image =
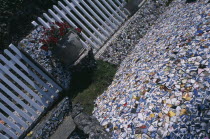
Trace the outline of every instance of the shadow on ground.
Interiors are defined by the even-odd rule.
[[[84,108],[84,112],[88,114],[91,114],[94,106],[94,100],[100,95],[104,92],[111,83],[117,70],[117,66],[106,62],[100,61],[96,61],[97,65],[95,69],[91,70],[84,70],[80,72],[72,73],[72,78],[69,89],[64,92],[63,93],[63,97],[67,96],[72,99],[73,104],[80,103]]]

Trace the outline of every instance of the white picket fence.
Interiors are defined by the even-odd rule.
[[[43,16],[45,19],[38,17],[38,21],[42,25],[47,28],[50,28],[50,24],[54,22],[66,22],[70,25],[75,28],[81,28],[82,30],[81,37],[82,35],[81,41],[84,46],[91,46],[94,50],[95,51],[99,50],[103,45],[127,18],[129,14],[127,10],[122,7],[127,3],[123,0],[71,0],[71,2],[68,0],[63,0],[63,2],[58,1],[58,6],[54,5],[53,8],[48,10],[48,14],[43,12]],[[34,20],[33,23],[37,24]]]
[[[58,92],[59,92],[63,89],[57,84],[47,75],[38,67],[21,52],[13,45],[10,45],[10,47],[4,50],[4,54],[0,54],[0,139],[7,139],[11,138],[15,139],[21,136],[27,129],[31,127],[42,113],[44,112],[47,107],[49,107],[58,96]]]
[[[15,139],[26,133],[37,121],[42,113],[51,105],[58,96],[58,93],[63,89],[46,74],[20,51],[15,46],[11,44],[8,49],[5,49],[3,54],[0,54],[0,139],[8,139],[12,138]],[[103,45],[119,27],[127,18],[130,13],[122,7],[126,4],[124,0],[70,0],[63,0],[63,2],[58,1],[58,6],[54,5],[53,8],[48,10],[49,13],[43,13],[44,19],[39,17],[38,18],[39,23],[45,27],[50,29],[50,24],[54,22],[67,22],[71,26],[75,28],[82,28],[81,37],[81,41],[84,46],[91,46],[96,51],[100,49]],[[33,23],[37,24],[34,20]]]

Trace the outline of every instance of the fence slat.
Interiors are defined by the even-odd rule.
[[[19,104],[24,108],[36,118],[38,117],[38,114],[26,104],[16,96],[7,88],[2,84],[0,82],[0,88],[12,98]]]
[[[112,0],[108,0],[108,3],[109,1],[111,5],[120,13],[122,17],[126,19],[127,17],[127,15],[120,9],[121,8],[117,6]]]
[[[25,57],[27,56],[25,56],[13,45],[8,46],[14,51],[17,53],[15,54],[17,54],[32,67],[41,75],[47,80],[51,83],[52,83],[52,85],[58,89],[60,91],[63,89],[58,85],[49,77],[34,64],[30,61],[29,60],[29,59]]]
[[[1,64],[0,65],[1,66],[2,66],[1,70],[5,72],[3,73],[5,73],[10,77],[18,84],[25,90],[33,96],[33,98],[41,104],[44,105],[43,103],[47,103],[42,100],[44,98],[41,98],[33,91],[27,86],[19,79],[12,73],[10,72],[8,68],[7,68]]]
[[[26,128],[29,126],[25,123],[26,122],[22,120],[21,117],[14,115],[14,113],[12,112],[0,102],[0,109],[1,109],[5,112],[11,117],[18,123],[23,127]]]
[[[3,136],[0,132],[0,138],[3,139],[10,139],[4,135]]]
[[[38,17],[38,21],[46,28],[50,28],[50,25],[42,19],[43,18]]]
[[[91,43],[91,46],[95,47],[93,48],[98,48],[97,44],[96,44],[92,41],[82,32],[81,31],[81,35],[90,45]],[[73,27],[76,28],[78,27],[70,20],[69,19],[66,15],[62,17]],[[82,43],[87,47],[87,45],[81,38]],[[62,4],[59,0],[58,2],[58,5]],[[62,7],[62,6],[61,5],[61,7]],[[59,10],[60,12],[60,9]],[[68,22],[69,21],[71,22]]]
[[[113,17],[113,16],[102,4],[98,1],[93,1],[96,2],[99,7],[110,17],[108,18],[111,18],[114,22],[115,23],[118,25],[121,25],[121,23]],[[90,0],[87,1],[89,2]]]
[[[1,94],[0,93],[0,97],[2,100],[3,101],[6,103],[17,112],[25,119],[29,121],[28,122],[32,123],[33,121],[30,117],[19,108],[15,105],[13,104],[15,103],[13,103],[3,95]]]
[[[54,13],[51,9],[48,9],[48,11],[53,17],[53,19],[54,17],[56,21],[62,23],[63,22],[59,16]]]
[[[80,40],[81,42],[84,47],[86,48],[90,47],[88,44],[81,39]]]
[[[82,38],[83,36],[85,40],[90,44],[92,45],[90,46],[92,46],[96,49],[100,48],[99,47],[97,44],[88,37],[82,32],[81,31]]]
[[[103,2],[105,6],[106,4],[106,6],[112,13],[113,14],[117,17],[120,22],[123,22],[125,20],[119,15],[118,14],[106,1],[102,0],[102,4]]]
[[[97,42],[101,45],[104,43],[101,41],[106,39],[87,21],[88,20],[84,18],[68,1],[64,0],[65,4],[66,3],[69,10],[70,11],[72,10],[73,11],[78,15],[80,19],[75,18],[79,21],[76,22],[79,24],[81,24],[80,27],[81,25],[83,29]],[[92,33],[89,29],[88,30],[86,24],[89,27],[97,34],[97,36]],[[82,21],[86,23],[85,25],[80,22],[79,20],[82,19]]]
[[[127,2],[123,1],[122,2],[119,0],[114,0],[118,3],[116,4],[119,4],[120,7],[123,7],[126,3]]]
[[[63,89],[58,85],[48,76],[40,69],[30,60],[17,49],[14,45],[10,45],[11,51],[5,49],[3,54],[0,54],[0,80],[1,78],[0,87],[0,111],[3,113],[0,113],[0,120],[4,120],[4,124],[0,124],[0,138],[13,138],[15,139],[19,137],[28,130],[29,127],[33,125],[37,120],[37,119],[45,109],[47,107],[50,105],[46,101],[54,102],[53,97],[58,96],[58,92]],[[6,54],[10,59],[9,61],[5,56]],[[18,68],[17,65],[21,67],[22,68]],[[47,89],[46,91],[42,89]]]
[[[87,29],[85,25],[83,25],[79,19],[70,12],[70,9],[65,6],[60,2],[60,5],[65,12],[76,22],[83,28],[81,29],[83,29],[92,37],[94,41],[98,43],[100,45],[102,45],[102,42],[97,38],[95,37],[97,36],[93,35],[93,33],[88,30],[90,29]]]
[[[3,76],[1,72],[0,71],[0,76],[2,80],[6,83],[15,91],[26,100],[27,100],[27,102],[33,106],[38,110],[41,109],[41,112],[42,110],[39,105],[38,105],[34,102],[32,102],[32,100],[18,88],[11,82],[6,78]]]
[[[91,41],[83,32],[81,32],[81,36],[87,41],[89,42],[87,43],[90,43],[94,48],[98,48],[96,44]],[[77,26],[70,20],[69,19],[66,15],[63,14],[62,16],[72,27],[77,28]],[[52,23],[56,21],[51,18],[45,13],[43,14],[45,18],[47,18],[48,21]],[[87,48],[87,44],[81,39],[79,40],[82,41],[83,45]]]
[[[110,31],[112,33],[114,33],[114,30],[112,28],[111,29],[113,23],[109,20],[108,19],[107,17],[107,21],[105,17],[105,20],[108,22],[109,22],[109,23],[111,26],[111,27],[107,25],[109,24],[107,24],[93,11],[83,0],[79,0],[80,3],[84,6],[85,6],[85,9],[86,7],[88,11],[95,17],[96,17],[97,20],[105,27],[106,27],[106,29]],[[115,27],[116,26],[112,27],[115,28]],[[102,16],[103,18],[103,15]]]
[[[72,24],[74,28],[77,28],[75,24],[62,12],[59,8],[55,8],[56,12],[58,12],[59,15],[61,15],[61,17],[67,21],[71,26]]]
[[[107,38],[96,29],[83,15],[74,7],[73,3],[68,2],[70,1],[65,0],[64,1],[70,9],[74,11],[81,19],[82,21],[86,23],[86,25],[94,31],[98,36],[101,40],[105,41]],[[57,6],[54,5],[53,7],[55,8]]]
[[[18,138],[17,135],[16,135],[10,130],[6,127],[1,124],[0,125],[0,129],[4,131],[5,132],[14,139],[17,139]]]
[[[23,132],[16,124],[7,119],[4,115],[0,113],[0,119],[2,119],[6,124],[7,122],[7,126],[8,125],[12,128],[16,130],[16,132],[18,132],[20,134],[24,133]]]
[[[125,5],[123,4],[120,2],[119,1],[119,0],[115,0],[120,7],[123,7]]]
[[[46,84],[35,74],[21,62],[20,62],[19,58],[13,55],[12,54],[12,53],[7,50],[4,50],[5,53],[14,61],[30,75],[36,80],[43,86],[49,90],[48,92],[50,93],[48,94],[52,94],[51,95],[53,94],[49,92],[49,91],[52,91],[53,92],[57,90],[51,90],[54,88],[51,88]],[[54,93],[56,96],[57,94]],[[27,60],[26,62],[28,62]]]
[[[26,81],[35,89],[39,91],[39,93],[43,95],[44,96],[43,100],[44,98],[44,102],[46,102],[48,97],[46,93],[44,92],[43,91],[40,87],[39,87],[30,79],[23,73],[17,68],[16,68],[12,62],[7,60],[4,56],[3,58],[3,55],[0,55],[0,59],[3,61],[12,69],[17,73]],[[43,104],[45,107],[49,105],[45,103],[44,103]]]
[[[110,32],[109,34],[105,29],[101,27],[102,26],[98,24],[95,19],[93,19],[91,15],[89,15],[87,11],[81,6],[80,5],[78,2],[79,1],[72,0],[72,1],[83,13],[84,14],[98,27],[108,38],[110,36]]]
[[[43,13],[43,16],[49,21],[47,22],[54,23],[56,21],[54,19],[49,17],[46,13]]]
[[[93,5],[94,9],[96,9],[97,12],[110,24],[113,28],[113,29],[117,29],[117,26],[114,24],[116,23],[114,23],[101,11],[92,1],[88,1],[91,5],[92,7]],[[80,0],[82,1],[84,0]],[[84,3],[85,3],[85,2],[84,1]]]

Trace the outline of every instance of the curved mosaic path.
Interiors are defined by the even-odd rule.
[[[154,138],[181,138],[185,139],[190,138],[203,138],[207,139],[210,138],[210,50],[210,4],[204,0],[199,2],[186,4],[175,0],[167,11],[162,15],[151,29],[133,50],[131,54],[122,62],[113,82],[109,87],[95,102],[95,107],[93,114],[108,131],[112,132],[113,138],[118,139],[143,138],[141,139]]]

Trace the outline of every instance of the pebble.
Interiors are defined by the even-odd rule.
[[[106,129],[112,133],[112,138],[116,139],[121,138],[125,139],[132,138],[200,138],[210,138],[210,90],[210,50],[209,46],[210,40],[209,26],[210,16],[210,6],[206,0],[198,0],[194,3],[186,3],[180,0],[174,0],[164,13],[157,19],[156,23],[139,42],[129,54],[122,62],[118,70],[112,83],[104,93],[95,100],[96,105],[94,109],[93,114],[101,124],[105,119],[106,123],[111,123],[113,127],[103,124]]]
[[[118,65],[120,64],[139,41],[139,39],[143,37],[149,29],[154,23],[157,19],[161,13],[163,13],[166,7],[166,4],[167,0],[157,1],[156,2],[149,0],[129,19],[128,20],[126,24],[121,27],[121,31],[115,35],[109,43],[107,48],[99,58],[105,61]]]
[[[35,131],[34,136],[35,138],[48,139],[56,130],[59,125],[63,122],[65,117],[70,114],[69,113],[71,108],[70,103],[70,101],[68,97],[67,97],[61,102],[60,102],[58,106],[53,112],[47,120],[46,118],[46,121],[41,125],[43,126],[41,126]]]

